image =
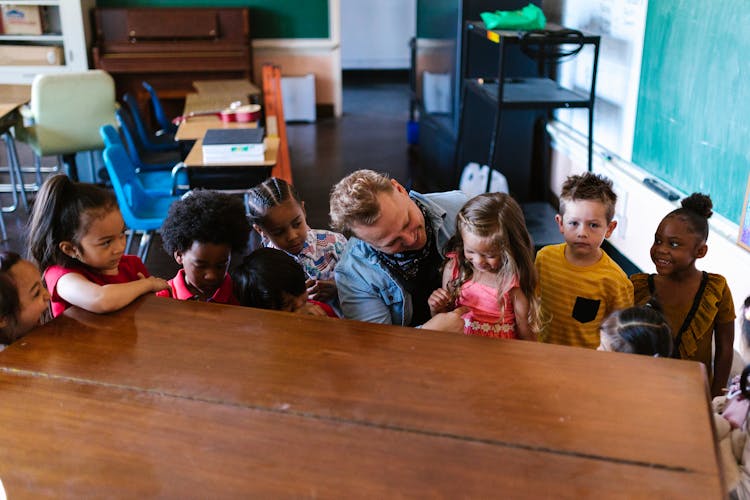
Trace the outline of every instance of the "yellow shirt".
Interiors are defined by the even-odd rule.
[[[568,262],[564,255],[566,243],[545,246],[538,252],[535,263],[539,278],[539,290],[544,318],[547,322],[542,331],[541,340],[550,343],[597,348],[600,342],[599,328],[603,320],[613,311],[633,306],[633,287],[627,276],[617,264],[604,252],[598,262],[589,266],[577,266]]]
[[[708,280],[699,305],[690,324],[682,336],[679,349],[681,359],[697,360],[705,364],[709,373],[713,373],[712,366],[712,342],[715,325],[733,321],[735,317],[732,295],[724,277],[717,274],[708,273]],[[674,339],[677,335],[692,306],[693,298],[688,301],[668,309],[661,304],[663,314],[671,328]],[[648,274],[638,273],[630,277],[634,287],[635,305],[643,305],[652,297],[648,284]]]

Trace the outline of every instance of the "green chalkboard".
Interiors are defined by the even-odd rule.
[[[251,7],[251,32],[253,38],[329,38],[329,19],[328,0],[224,0],[220,2],[208,0],[97,0],[97,7],[214,7],[218,6],[231,7]]]
[[[714,211],[739,224],[750,167],[750,38],[748,32],[750,13],[747,0],[656,0],[649,2],[644,44],[633,152],[633,162],[686,193],[698,191],[710,194],[714,202]]]

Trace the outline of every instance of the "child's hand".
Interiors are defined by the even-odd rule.
[[[329,302],[337,297],[337,288],[334,280],[318,280],[308,279],[306,282],[307,292],[310,299],[322,302]]]
[[[438,288],[432,293],[428,299],[428,303],[430,310],[431,316],[435,316],[437,313],[446,312],[451,308],[453,301],[449,292],[444,288]]]
[[[464,321],[461,316],[470,311],[469,308],[465,306],[461,306],[449,312],[443,313],[439,313],[434,317],[422,325],[422,329],[428,329],[456,333],[463,333],[464,329]]]
[[[161,290],[168,289],[169,285],[167,281],[161,278],[155,277],[156,276],[145,277],[142,273],[138,273],[139,280],[146,280],[150,287],[150,292],[157,292]]]

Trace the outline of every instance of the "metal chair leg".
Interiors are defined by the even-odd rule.
[[[137,255],[141,260],[145,264],[148,253],[150,246],[152,234],[152,231],[145,231],[141,238]]]

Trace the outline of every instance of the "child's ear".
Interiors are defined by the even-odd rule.
[[[704,257],[707,253],[708,248],[706,243],[704,242],[700,244],[696,250],[695,255],[696,258],[700,258]]]
[[[180,265],[184,264],[183,263],[183,257],[182,252],[178,251],[175,251],[173,255],[176,262]]]
[[[564,234],[563,222],[563,218],[560,214],[556,214],[555,216],[555,220],[558,225],[558,228],[561,234]]]
[[[79,253],[77,248],[72,242],[68,241],[61,241],[58,246],[61,251],[67,256],[75,259],[79,259]]]
[[[0,316],[0,329],[6,328],[7,327],[9,323],[8,318],[7,316]]]
[[[616,227],[617,226],[617,222],[616,220],[612,220],[607,226],[607,230],[605,234],[605,238],[609,238]]]

